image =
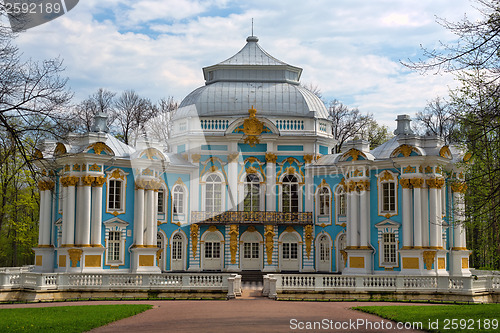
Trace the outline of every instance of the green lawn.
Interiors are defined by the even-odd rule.
[[[152,305],[144,304],[121,305],[105,305],[73,306],[34,308],[0,309],[0,332],[65,332],[84,332],[92,329],[120,319],[132,316],[152,308]]]
[[[356,307],[353,309],[377,315],[384,318],[403,323],[407,323],[422,322],[422,329],[432,332],[500,332],[500,304],[477,304],[475,305],[440,305],[418,306],[366,306]]]

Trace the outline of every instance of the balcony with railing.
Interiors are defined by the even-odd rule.
[[[312,212],[280,212],[258,211],[218,211],[214,212],[202,211],[191,211],[191,223],[208,224],[233,224],[272,225],[276,224],[285,225],[304,225],[313,223],[313,217]]]

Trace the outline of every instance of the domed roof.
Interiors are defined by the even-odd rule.
[[[299,81],[302,69],[287,64],[273,57],[263,50],[259,44],[256,36],[247,37],[247,43],[237,54],[218,64],[203,68],[204,76],[206,81],[205,86],[198,88],[188,95],[181,103],[175,115],[176,119],[195,116],[246,116],[249,108],[253,105],[257,109],[260,116],[292,116],[328,119],[328,113],[324,104],[314,93],[299,85]]]

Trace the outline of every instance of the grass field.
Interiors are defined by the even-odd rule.
[[[84,332],[120,319],[132,316],[152,308],[152,305],[143,304],[123,305],[105,305],[75,306],[32,308],[0,309],[0,332],[49,332],[53,333],[60,332]]]
[[[423,329],[432,332],[500,332],[500,304],[477,304],[475,305],[452,305],[408,306],[367,306],[355,307],[354,309],[377,315],[384,318],[399,322],[410,323],[421,322]]]

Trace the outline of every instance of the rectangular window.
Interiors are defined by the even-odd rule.
[[[108,240],[107,244],[108,248],[108,258],[107,258],[109,262],[116,261],[120,261],[120,232],[118,231],[110,231]]]
[[[283,259],[289,259],[290,257],[290,243],[283,243],[282,245]]]
[[[121,188],[122,182],[118,180],[110,180],[108,183],[109,187],[108,192],[108,206],[110,210],[120,210],[121,208]]]
[[[347,194],[343,193],[341,194],[340,194],[338,198],[339,198],[339,215],[342,216],[346,216],[346,212],[347,204],[346,195]]]
[[[383,260],[385,264],[396,264],[396,243],[395,234],[393,233],[384,233],[383,236]]]
[[[290,259],[297,259],[298,257],[298,244],[296,243],[290,243]]]
[[[382,202],[383,211],[386,212],[393,212],[396,210],[395,203],[396,205],[395,194],[395,183],[393,182],[386,182],[388,183],[383,183],[382,186],[383,191],[382,196],[383,204]]]
[[[182,242],[178,241],[174,241],[173,243],[172,250],[172,259],[175,260],[181,260],[182,258]]]
[[[205,258],[212,258],[212,247],[213,243],[209,242],[207,243],[205,243]]]
[[[162,189],[161,188],[158,192],[158,207],[157,212],[161,214],[165,212],[164,208],[164,190]]]
[[[298,185],[296,184],[283,184],[283,196],[282,200],[283,204],[283,212],[298,212]]]

